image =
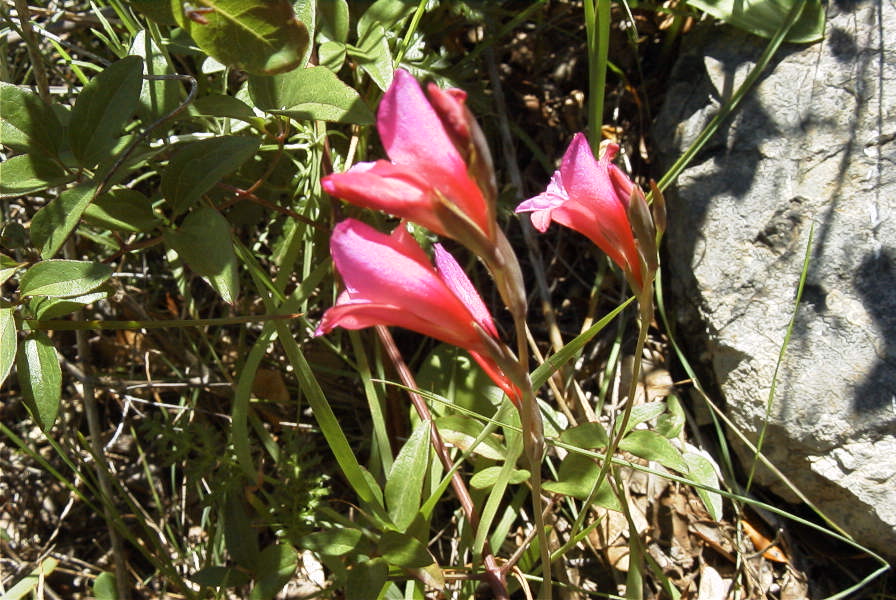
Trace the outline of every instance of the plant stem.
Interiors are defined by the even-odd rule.
[[[75,321],[26,319],[22,320],[22,330],[52,330],[56,331],[71,330],[77,331],[88,330],[129,330],[194,327],[220,326],[251,323],[282,319],[291,319],[299,317],[301,313],[286,314],[248,315],[231,317],[198,319],[176,320],[79,320]]]
[[[588,126],[588,136],[592,151],[596,157],[599,153],[599,146],[601,139],[601,128],[603,121],[603,114],[609,46],[609,36],[611,15],[610,10],[610,0],[584,0],[584,5],[589,65]]]
[[[30,19],[30,10],[26,0],[15,0],[16,9],[21,24],[22,36],[27,48],[32,67],[36,85],[39,97],[47,104],[51,104],[48,80],[44,63],[35,39],[34,33]]]

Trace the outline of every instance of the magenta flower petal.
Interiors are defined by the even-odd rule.
[[[516,212],[531,212],[533,226],[543,233],[552,221],[578,231],[590,239],[640,285],[642,281],[641,264],[627,212],[628,201],[634,185],[623,172],[610,162],[619,147],[611,143],[599,162],[595,160],[585,135],[577,132],[564,155],[559,171],[555,172],[545,192],[520,204]]]
[[[434,244],[434,259],[437,271],[443,281],[455,295],[466,307],[479,325],[488,333],[494,337],[498,338],[498,333],[491,316],[488,310],[469,278],[451,254],[440,244]]]
[[[414,77],[401,68],[395,71],[393,82],[380,103],[377,116],[377,127],[386,152],[393,162],[400,165],[416,165],[427,164],[449,172],[458,172],[465,171],[465,166],[457,150],[447,134],[438,116]]]

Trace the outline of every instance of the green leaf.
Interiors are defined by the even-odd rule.
[[[261,553],[258,544],[258,535],[252,524],[240,492],[236,489],[231,489],[226,494],[223,511],[223,528],[225,545],[230,555],[237,564],[253,573],[258,567]]]
[[[474,474],[470,480],[470,486],[476,489],[488,489],[494,486],[497,481],[502,468],[498,466],[491,466],[483,469]],[[522,483],[528,480],[531,474],[528,470],[513,469],[509,479],[509,483],[514,485]]]
[[[349,8],[346,0],[330,0],[323,2],[318,2],[318,6],[320,29],[320,36],[326,40],[332,40],[343,44],[347,41],[349,29]]]
[[[391,84],[393,75],[393,59],[386,36],[386,31],[383,26],[377,23],[370,26],[359,43],[359,52],[350,52],[364,71],[368,74],[381,90],[385,92]]]
[[[221,296],[224,301],[231,304],[235,303],[239,290],[238,265],[231,238],[230,225],[226,218],[212,208],[200,207],[189,214],[177,231],[166,231],[163,235],[166,244],[195,272],[208,282]]]
[[[319,66],[324,67],[334,72],[338,72],[341,68],[345,60],[346,54],[346,46],[342,43],[334,41],[328,41],[321,44],[318,48]]]
[[[138,111],[143,119],[148,122],[159,118],[174,110],[179,106],[182,92],[181,82],[172,79],[164,80],[152,80],[144,79],[140,90]],[[172,75],[176,73],[162,51],[145,31],[140,29],[134,37],[129,50],[130,55],[141,57],[144,61],[144,74],[149,76]]]
[[[381,557],[359,562],[349,571],[346,583],[346,600],[366,600],[379,597],[379,593],[387,582],[388,572],[388,565]]]
[[[10,372],[15,359],[17,338],[14,315],[14,309],[10,307],[2,307],[0,310],[0,387],[4,383]]]
[[[138,191],[125,188],[120,188],[100,196],[87,206],[83,216],[87,221],[107,229],[129,232],[149,232],[159,226],[159,218],[153,210],[151,202],[147,197]]]
[[[632,409],[629,420],[626,426],[626,433],[630,431],[640,424],[648,421],[657,417],[665,411],[666,406],[664,402],[660,401],[654,401],[634,406]],[[616,429],[618,432],[618,425],[622,423],[618,420]]]
[[[33,217],[31,228],[31,235],[32,243],[40,249],[42,258],[47,259],[51,258],[58,253],[65,241],[78,224],[82,215],[93,199],[96,191],[96,183],[92,181],[87,181],[74,187],[67,189],[40,209]]]
[[[361,545],[364,538],[362,531],[355,529],[333,527],[335,528],[328,529],[303,536],[301,543],[304,548],[325,556],[342,556],[354,550]]]
[[[42,155],[34,153],[14,156],[0,163],[0,199],[7,198],[13,198],[33,193],[64,184],[75,178],[76,174],[68,172],[61,164]]]
[[[560,441],[573,446],[584,449],[593,449],[606,447],[609,442],[607,431],[601,423],[593,422],[586,422],[562,432],[559,437]]]
[[[668,439],[653,431],[643,430],[631,431],[620,441],[619,448],[641,458],[657,462],[671,469],[684,473],[688,473],[688,468],[682,457],[681,452],[671,444]]]
[[[128,4],[141,13],[161,25],[175,25],[176,23],[170,2],[162,0],[128,0]]]
[[[250,575],[245,571],[234,567],[214,566],[209,566],[201,569],[188,577],[189,580],[203,586],[212,587],[233,587],[245,585],[249,583],[251,579]]]
[[[453,414],[436,419],[436,425],[441,436],[444,441],[466,452],[485,427],[482,423],[466,415]],[[506,455],[506,450],[495,433],[485,438],[474,450],[474,453],[492,460],[503,460]]]
[[[101,572],[95,579],[92,586],[93,593],[96,600],[117,600],[118,596],[116,578],[113,572]]]
[[[61,298],[39,297],[32,298],[28,304],[29,308],[36,318],[42,320],[55,319],[81,309],[85,306],[106,298],[109,296],[109,290],[104,289],[72,298]]]
[[[685,451],[682,455],[684,461],[687,465],[689,471],[687,477],[697,483],[718,489],[719,481],[716,470],[712,462],[704,456],[694,451]],[[722,517],[723,501],[720,494],[699,488],[694,489],[703,502],[712,518],[717,521]]]
[[[258,108],[273,114],[282,114],[298,120],[315,120],[362,124],[371,124],[374,120],[373,113],[361,99],[357,91],[344,83],[331,71],[321,65],[271,77],[252,76],[249,80],[249,93]]]
[[[256,582],[249,596],[250,600],[267,600],[275,597],[278,592],[289,582],[295,572],[297,565],[297,555],[295,549],[287,544],[279,544],[275,543],[265,548],[260,554],[256,574]]]
[[[581,454],[570,452],[561,462],[556,481],[548,481],[543,484],[543,489],[550,492],[570,496],[582,500],[586,500],[591,493],[597,481],[600,469],[593,459]],[[602,483],[594,499],[594,504],[615,510],[621,510],[621,507],[609,484],[605,479]]]
[[[264,120],[255,115],[251,107],[244,102],[233,96],[221,94],[211,94],[202,97],[196,100],[193,105],[199,114],[208,116],[232,118],[253,124]]]
[[[98,262],[65,260],[45,260],[37,263],[28,269],[22,276],[20,282],[20,293],[22,297],[35,296],[64,297],[71,297],[80,296],[96,289],[112,276],[113,270],[110,266]]]
[[[687,4],[705,12],[724,22],[758,36],[771,39],[785,21],[792,8],[798,3],[804,3],[801,15],[786,36],[784,41],[796,43],[806,43],[817,42],[823,38],[825,21],[825,10],[821,0],[687,0]]]
[[[272,74],[284,72],[300,67],[309,43],[309,34],[305,25],[296,18],[291,5],[287,0],[198,0],[193,7],[212,10],[199,14],[194,11],[195,20],[185,13],[186,7],[180,0],[171,0],[175,18],[180,26],[188,33],[202,50],[222,63],[255,74]]]
[[[419,3],[415,0],[377,0],[364,12],[358,20],[357,31],[359,38],[363,37],[365,33],[369,30],[371,26],[379,25],[387,30],[394,30],[393,26],[413,13]]]
[[[9,257],[4,254],[0,253],[0,285],[9,280],[22,265],[22,264]],[[1,237],[0,241],[2,241]]]
[[[45,433],[51,429],[57,417],[61,398],[61,371],[58,358],[52,343],[45,333],[38,331],[22,341],[16,360],[19,384],[27,407],[31,413],[33,418]]]
[[[33,92],[5,82],[0,82],[0,105],[3,109],[0,113],[0,145],[8,146],[17,152],[37,153],[47,157],[57,156],[62,126],[52,108],[46,104]]]
[[[112,64],[92,79],[80,92],[72,109],[68,132],[70,145],[74,155],[82,166],[91,168],[107,157],[115,145],[126,124],[134,114],[138,105],[142,79],[143,59],[136,56],[129,56]]]
[[[681,432],[686,422],[686,417],[683,408],[676,395],[669,395],[666,400],[667,410],[657,418],[656,432],[669,439],[675,439]]]
[[[424,544],[412,536],[392,530],[388,530],[383,533],[380,539],[378,548],[383,558],[391,564],[406,568],[418,568],[432,565],[434,561]]]
[[[391,521],[398,530],[405,531],[410,526],[420,509],[423,483],[425,479],[430,456],[429,452],[430,446],[429,441],[431,424],[427,421],[421,421],[400,451],[393,464],[385,484],[385,499]]]
[[[162,175],[161,188],[164,196],[176,215],[183,213],[199,200],[201,196],[209,190],[225,176],[235,171],[256,152],[260,144],[260,139],[242,136],[222,136],[191,143],[180,149],[172,158]]]
[[[492,380],[470,356],[456,347],[446,344],[438,344],[425,359],[417,374],[417,384],[419,388],[441,394],[453,404],[484,416],[491,416],[502,401],[502,393]],[[447,411],[443,404],[437,402],[433,407],[433,412],[439,416]],[[446,423],[455,423],[450,420]]]

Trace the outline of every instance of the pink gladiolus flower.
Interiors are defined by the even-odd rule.
[[[633,234],[627,211],[634,184],[624,173],[611,162],[618,150],[618,144],[609,144],[600,160],[596,161],[584,134],[577,133],[565,153],[559,170],[554,173],[545,192],[523,202],[517,207],[516,212],[530,212],[533,226],[541,232],[546,231],[552,221],[573,229],[585,235],[614,261],[638,287],[643,285],[641,262]]]
[[[497,340],[498,334],[491,316],[469,279],[452,256],[438,244],[435,245],[435,269],[421,248],[402,223],[391,235],[383,234],[357,220],[348,219],[335,226],[330,243],[332,257],[346,287],[333,307],[326,311],[314,335],[323,335],[338,326],[350,329],[360,329],[376,325],[397,326],[412,330],[467,350],[493,380],[516,404],[521,395],[490,355],[491,351],[484,335]]]
[[[440,235],[451,237],[474,247],[481,246],[484,238],[494,243],[494,210],[474,177],[484,177],[480,171],[490,171],[490,156],[485,169],[481,133],[465,106],[465,94],[459,90],[442,90],[430,85],[428,98],[412,75],[403,70],[396,70],[392,84],[379,104],[377,126],[382,142],[390,160],[360,163],[343,173],[332,174],[322,179],[322,188],[329,194],[360,206],[383,211],[419,224]]]

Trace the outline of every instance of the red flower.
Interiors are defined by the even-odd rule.
[[[498,334],[490,314],[469,279],[452,256],[439,245],[435,245],[435,269],[421,248],[402,224],[390,235],[381,233],[359,221],[348,219],[336,225],[330,241],[332,257],[347,289],[337,299],[336,305],[326,311],[315,333],[320,336],[338,326],[350,329],[360,329],[376,325],[404,327],[467,350],[493,380],[515,403],[519,402],[520,393],[502,371],[492,356],[493,349],[498,341]]]
[[[412,75],[403,70],[397,70],[392,83],[382,100],[378,109],[377,128],[389,159],[357,164],[344,173],[332,174],[322,179],[322,188],[329,194],[360,206],[383,211],[419,224],[440,235],[451,237],[472,248],[482,248],[486,243],[493,244],[495,239],[494,188],[490,157],[481,132],[465,105],[465,94],[460,90],[442,90],[430,84],[428,99]]]
[[[617,264],[631,281],[640,288],[643,284],[642,267],[628,214],[629,201],[635,184],[611,162],[618,150],[618,144],[609,144],[600,160],[595,160],[584,134],[577,133],[563,157],[560,169],[554,173],[545,192],[521,203],[515,212],[530,212],[533,226],[541,232],[546,231],[552,221],[573,229],[585,235]]]

